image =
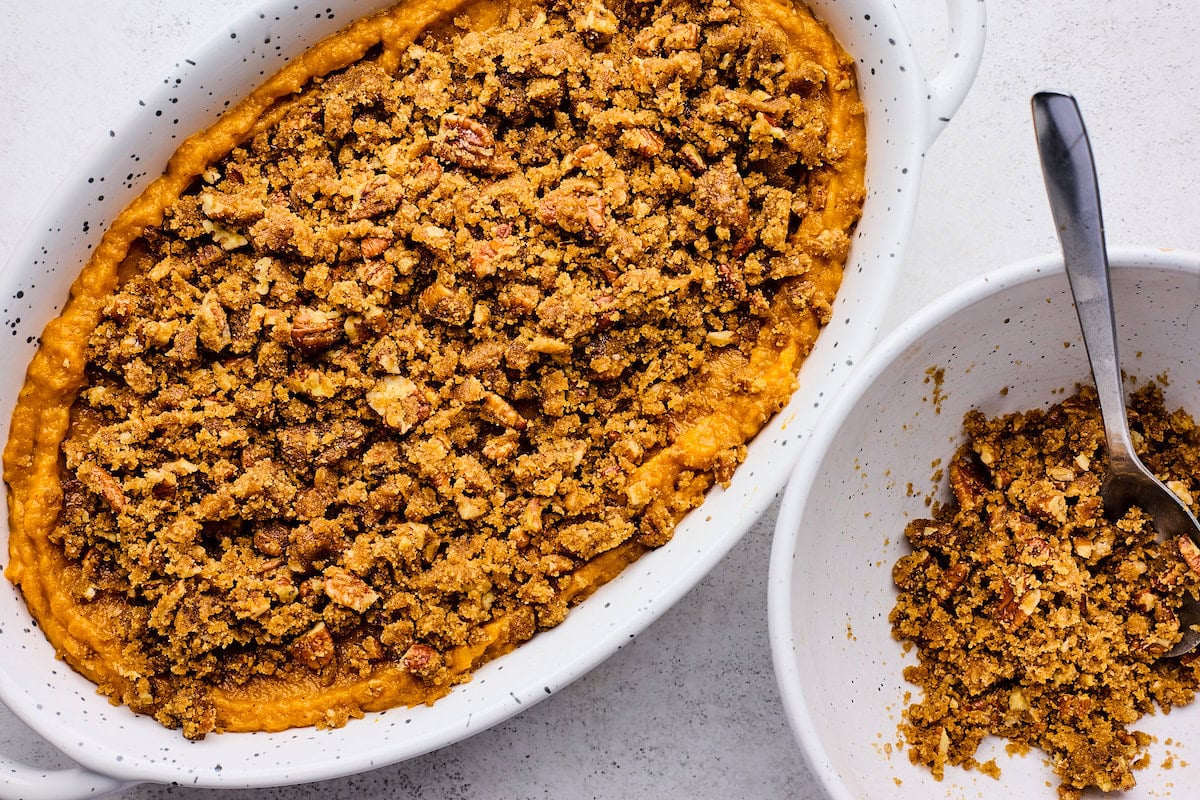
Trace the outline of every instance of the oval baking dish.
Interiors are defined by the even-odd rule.
[[[90,796],[132,783],[182,781],[201,786],[262,786],[330,778],[410,758],[487,728],[555,691],[594,666],[665,611],[709,571],[773,499],[821,409],[873,341],[895,283],[915,206],[922,156],[965,95],[981,56],[984,6],[976,0],[949,1],[953,58],[937,79],[925,81],[894,8],[882,2],[812,2],[811,6],[854,58],[867,115],[868,193],[831,321],[801,371],[796,395],[756,438],[728,488],[711,491],[704,504],[684,520],[669,543],[643,557],[569,614],[565,622],[485,667],[434,705],[376,713],[335,731],[296,729],[282,734],[225,734],[194,743],[96,695],[94,685],[55,661],[52,649],[31,620],[17,591],[6,581],[0,589],[0,606],[7,621],[0,639],[0,700],[81,766],[51,773],[13,764],[0,775],[0,795],[57,797]],[[9,297],[19,298],[18,340],[31,344],[0,355],[9,377],[0,391],[4,431],[38,333],[56,313],[88,251],[119,212],[159,171],[186,134],[204,127],[276,69],[349,19],[389,6],[390,2],[324,2],[316,15],[311,4],[264,3],[215,36],[207,46],[180,63],[175,73],[78,168],[38,219],[0,280]],[[252,735],[254,760],[245,756]]]

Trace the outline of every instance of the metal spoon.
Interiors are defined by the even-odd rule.
[[[1162,541],[1177,542],[1183,536],[1200,546],[1200,525],[1182,501],[1151,473],[1136,455],[1127,422],[1118,354],[1115,322],[1098,187],[1090,145],[1076,101],[1071,95],[1040,91],[1031,100],[1042,170],[1100,404],[1109,458],[1109,468],[1101,489],[1106,513],[1118,517],[1135,504],[1149,514]],[[1186,598],[1178,613],[1183,639],[1165,654],[1179,657],[1200,645],[1200,602]]]

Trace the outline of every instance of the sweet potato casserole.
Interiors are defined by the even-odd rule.
[[[1148,735],[1128,728],[1145,714],[1191,703],[1200,684],[1200,655],[1162,657],[1181,637],[1176,611],[1185,597],[1200,593],[1200,548],[1188,537],[1160,543],[1147,515],[1136,506],[1115,521],[1105,517],[1099,492],[1106,464],[1103,425],[1093,388],[1088,388],[1049,409],[988,419],[975,410],[964,421],[968,440],[952,460],[949,473],[955,501],[928,519],[913,520],[904,531],[914,550],[896,563],[893,574],[900,593],[890,619],[896,636],[918,648],[919,663],[906,669],[904,676],[922,689],[923,697],[906,708],[901,730],[913,762],[929,766],[940,779],[947,763],[997,772],[995,763],[979,764],[974,755],[985,736],[1003,736],[1016,750],[1038,748],[1051,758],[1063,798],[1079,798],[1083,789],[1126,790],[1134,785],[1133,770],[1148,763]],[[1195,513],[1200,495],[1200,429],[1184,411],[1168,412],[1158,385],[1150,384],[1133,395],[1130,426],[1141,458]]]
[[[211,732],[341,724],[365,711],[435,700],[485,662],[561,621],[569,608],[648,549],[663,543],[714,482],[728,481],[749,440],[792,393],[798,368],[828,316],[863,198],[864,130],[851,59],[803,8],[775,0],[561,2],[548,5],[409,0],[319,44],[182,147],[163,176],[114,223],[42,341],[17,408],[5,457],[12,531],[8,572],[58,652],[110,697],[196,738]]]

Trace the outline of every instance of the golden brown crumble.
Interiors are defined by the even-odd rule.
[[[570,582],[583,564],[626,543],[660,546],[713,482],[728,480],[749,438],[783,400],[748,415],[733,410],[765,390],[764,367],[751,357],[764,342],[807,350],[814,327],[825,323],[862,198],[861,164],[839,177],[835,167],[862,147],[831,114],[831,90],[853,90],[852,63],[842,55],[836,73],[791,54],[786,34],[726,1],[590,2],[515,9],[484,34],[464,15],[408,47],[394,72],[371,58],[313,82],[169,206],[161,224],[145,230],[122,265],[122,280],[87,341],[87,368],[61,449],[62,509],[50,538],[71,565],[71,600],[120,620],[120,672],[100,689],[194,738],[223,727],[210,693],[284,675],[314,687],[370,678],[391,664],[424,682],[429,700],[469,675],[455,648],[488,646],[484,628],[500,620],[514,643],[559,623],[587,581]],[[658,475],[638,472],[698,423],[726,413],[740,431],[735,443]],[[369,704],[359,700],[324,711],[323,724],[340,724]]]
[[[954,501],[930,519],[913,520],[904,531],[914,551],[898,560],[892,573],[900,593],[890,617],[895,637],[916,645],[920,663],[905,669],[905,678],[923,688],[923,698],[907,707],[901,728],[913,762],[929,766],[939,779],[946,764],[980,768],[973,755],[985,735],[1003,736],[1019,749],[1037,747],[1051,757],[1063,798],[1078,798],[1083,789],[1124,790],[1134,786],[1133,770],[1147,763],[1148,735],[1127,728],[1145,714],[1191,703],[1200,684],[1200,657],[1160,658],[1181,635],[1174,611],[1185,595],[1200,592],[1200,564],[1191,540],[1159,542],[1147,516],[1135,507],[1118,520],[1105,519],[1099,491],[1106,464],[1103,428],[1093,388],[1087,387],[1052,408],[988,419],[976,410],[965,416],[966,442],[955,455],[949,471]],[[1150,384],[1135,393],[1130,404],[1131,426],[1139,455],[1195,512],[1200,491],[1200,431],[1186,412],[1167,412],[1159,386]]]

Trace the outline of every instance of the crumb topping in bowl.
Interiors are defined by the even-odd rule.
[[[828,314],[863,197],[863,122],[850,59],[803,9],[763,2],[512,5],[417,0],[322,44],[307,59],[302,87],[276,96],[184,146],[194,173],[157,185],[116,226],[82,276],[62,317],[48,329],[17,409],[5,460],[13,530],[9,572],[58,650],[107,694],[196,738],[214,730],[270,730],[305,724],[339,725],[362,711],[435,700],[479,664],[562,620],[569,607],[670,533],[715,481],[728,480],[750,438],[789,397],[799,365]],[[417,14],[455,13],[413,42],[395,31]]]
[[[1147,763],[1147,735],[1129,729],[1142,715],[1191,703],[1200,684],[1200,659],[1194,653],[1178,659],[1161,657],[1180,637],[1175,611],[1185,596],[1200,593],[1200,553],[1189,539],[1160,543],[1147,516],[1136,507],[1117,520],[1105,519],[1099,492],[1106,462],[1103,425],[1093,389],[1088,387],[1048,409],[988,419],[976,410],[965,417],[966,441],[948,468],[955,501],[929,518],[911,521],[904,532],[914,551],[900,558],[892,570],[899,595],[890,616],[894,635],[917,650],[918,662],[904,673],[924,694],[906,707],[900,729],[912,760],[941,776],[947,763],[999,774],[995,763],[978,764],[974,755],[985,735],[1001,736],[1017,749],[1039,748],[1051,758],[1063,798],[1078,798],[1084,789],[1125,790],[1134,786],[1134,770]],[[1129,415],[1139,456],[1194,510],[1200,497],[1200,432],[1185,411],[1167,411],[1159,386],[1150,383],[1132,395]]]

